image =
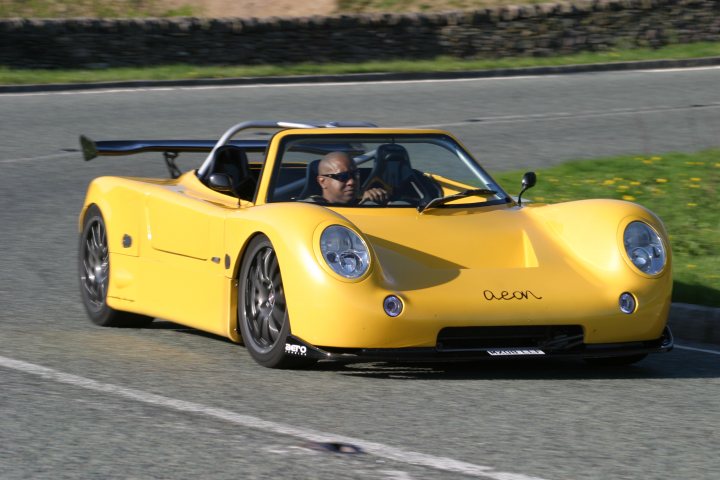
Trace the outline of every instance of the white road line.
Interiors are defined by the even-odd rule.
[[[697,67],[675,68],[653,69],[643,70],[652,73],[664,73],[668,72],[670,73],[677,72],[694,71],[715,70],[720,69],[720,66],[705,66],[701,67]]]
[[[163,87],[119,87],[115,88],[59,91],[35,92],[0,93],[0,97],[52,96],[57,95],[81,95],[150,92],[198,90],[254,89],[259,88],[267,89],[278,88],[304,88],[338,86],[363,86],[372,85],[434,83],[446,83],[469,82],[500,80],[510,80],[534,78],[537,76],[509,76],[507,77],[467,78],[451,79],[394,80],[378,80],[345,82],[293,83],[263,84],[223,85],[210,85]],[[545,75],[542,77],[551,77],[557,75]]]
[[[8,159],[0,160],[0,164],[13,163],[20,163],[30,161],[49,159],[56,158],[68,157],[70,156],[79,155],[79,152],[66,152],[62,153],[52,154],[34,157],[28,157],[12,159]]]
[[[541,120],[546,121],[554,121],[573,120],[583,118],[612,117],[626,115],[640,115],[655,114],[670,111],[675,111],[694,110],[699,108],[706,109],[720,109],[720,103],[712,103],[701,107],[689,106],[661,106],[645,108],[629,109],[612,109],[605,111],[580,111],[572,113],[566,112],[551,112],[539,114],[515,115],[488,117],[479,117],[469,120],[454,122],[419,125],[410,125],[405,127],[410,128],[441,128],[465,126],[472,126],[478,123],[485,125],[512,123],[516,123]]]
[[[36,376],[52,381],[120,397],[172,410],[207,416],[257,430],[296,438],[304,441],[321,442],[338,442],[352,444],[362,449],[365,453],[397,462],[425,467],[447,472],[456,473],[495,480],[543,480],[538,477],[506,472],[495,471],[492,467],[474,464],[450,458],[424,454],[356,438],[337,435],[264,420],[260,418],[236,413],[231,411],[154,394],[148,392],[100,382],[87,378],[63,372],[35,364],[0,356],[0,366]]]
[[[144,87],[134,88],[128,87],[126,88],[90,89],[84,90],[53,91],[39,92],[4,93],[0,93],[0,97],[23,97],[44,96],[67,95],[80,95],[103,94],[126,93],[148,92],[180,90],[188,87],[179,88],[169,87]]]
[[[720,351],[716,350],[712,350],[699,348],[685,346],[679,345],[676,343],[673,348],[676,348],[684,350],[693,351],[711,354],[718,355],[720,355]]]
[[[538,78],[549,78],[558,77],[563,74],[551,73],[553,74],[543,74],[473,78],[440,79],[400,80],[378,80],[343,82],[293,83],[232,85],[207,85],[172,87],[119,87],[103,89],[72,90],[68,91],[33,92],[0,93],[0,97],[50,96],[57,95],[80,95],[149,92],[155,92],[185,90],[214,90],[233,89],[270,88],[303,88],[337,86],[344,86],[429,83],[478,82],[520,80]],[[609,72],[584,72],[589,74],[596,73],[617,73],[622,74],[642,72],[653,73],[670,73],[690,71],[717,70],[720,66],[655,69],[643,69]]]

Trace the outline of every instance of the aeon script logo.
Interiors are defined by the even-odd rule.
[[[513,300],[527,300],[532,299],[541,300],[543,297],[536,295],[532,291],[528,290],[521,291],[517,290],[513,291],[506,291],[494,292],[490,290],[484,290],[483,293],[484,298],[488,301],[499,300],[504,300],[508,301]]]

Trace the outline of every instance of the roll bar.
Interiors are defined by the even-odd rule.
[[[346,122],[334,121],[322,123],[304,122],[268,121],[246,121],[237,124],[231,127],[222,135],[197,171],[197,176],[201,178],[211,169],[213,162],[215,153],[218,148],[228,143],[231,138],[239,132],[243,130],[259,128],[270,128],[283,129],[298,128],[298,129],[309,128],[376,128],[378,125],[368,122]]]

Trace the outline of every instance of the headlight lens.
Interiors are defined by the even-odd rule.
[[[361,276],[369,269],[370,258],[368,249],[363,240],[353,231],[343,226],[337,225],[333,225],[326,228],[321,235],[320,242],[320,247],[323,258],[334,272],[346,278],[353,279]]]
[[[660,237],[654,229],[645,223],[640,221],[633,221],[625,228],[624,235],[624,246],[628,257],[636,268],[642,272],[648,274],[656,274],[663,270],[666,263],[666,254],[664,245]]]

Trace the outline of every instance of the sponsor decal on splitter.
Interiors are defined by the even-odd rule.
[[[285,348],[285,353],[287,354],[305,356],[307,355],[307,347],[299,345],[294,344],[286,343]]]
[[[504,356],[527,355],[543,355],[545,354],[543,350],[535,349],[511,348],[506,349],[497,349],[487,350],[487,353],[492,356]]]

